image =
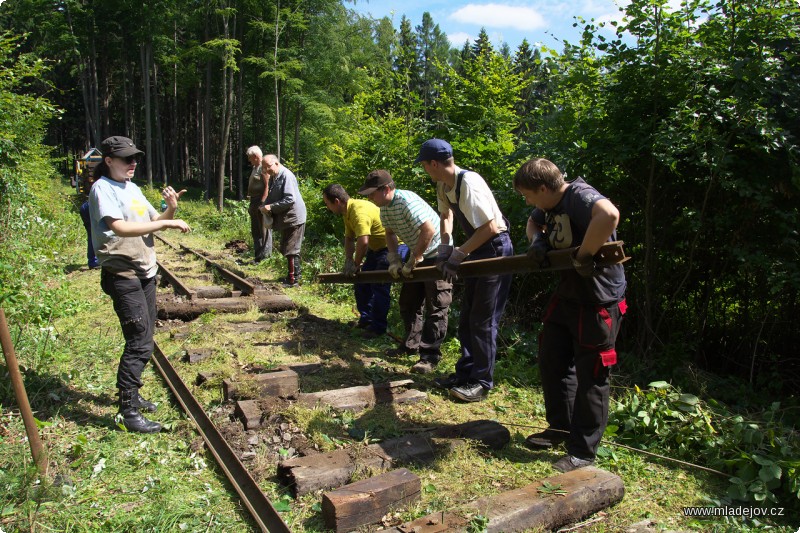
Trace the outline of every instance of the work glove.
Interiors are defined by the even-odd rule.
[[[459,249],[453,249],[453,250],[448,259],[443,265],[442,272],[444,280],[451,283],[458,279],[457,272],[462,261],[466,258],[466,254]]]
[[[449,244],[440,244],[437,249],[438,253],[435,262],[435,266],[441,271],[443,267],[444,263],[446,263],[455,248]]]
[[[535,262],[542,269],[550,267],[550,262],[547,254],[550,249],[550,246],[546,236],[544,233],[538,232],[534,237],[526,253],[527,257]]]
[[[400,272],[403,267],[401,256],[397,253],[389,252],[387,256],[389,263],[388,271],[392,278],[396,279],[400,279]]]
[[[580,276],[585,277],[590,277],[594,274],[595,264],[593,256],[587,256],[579,259],[577,255],[578,249],[573,253],[572,258],[572,264],[575,269]]]
[[[411,253],[409,258],[403,266],[401,273],[404,278],[409,278],[409,279],[413,278],[412,270],[416,267],[417,259],[415,255]]]
[[[358,270],[354,262],[353,258],[346,258],[343,271],[343,274],[348,277],[355,277]]]

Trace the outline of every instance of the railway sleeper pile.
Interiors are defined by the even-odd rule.
[[[500,450],[510,442],[510,431],[495,420],[477,420],[461,424],[448,425],[367,445],[357,443],[350,447],[323,453],[281,460],[277,467],[277,477],[296,497],[322,490],[322,514],[327,527],[336,532],[351,531],[359,527],[380,524],[383,517],[415,503],[421,496],[421,479],[404,467],[430,465],[469,440],[491,450]],[[428,533],[443,531],[466,531],[469,527],[469,515],[483,515],[487,521],[487,532],[521,531],[534,528],[548,530],[572,523],[621,501],[624,495],[623,480],[611,473],[594,467],[590,467],[547,478],[526,486],[471,502],[459,510],[440,512],[390,528],[385,531]],[[334,408],[359,411],[380,403],[402,403],[425,399],[426,393],[410,388],[414,380],[405,380],[307,393],[299,392],[299,374],[289,367],[242,378],[257,384],[256,390],[263,396],[276,396],[301,402],[312,408],[323,404]],[[262,412],[257,400],[237,398],[236,382],[225,380],[224,393],[227,399],[235,402],[235,412],[246,430],[257,429],[270,414]],[[352,478],[366,474],[371,477],[351,483]],[[559,491],[548,491],[553,486],[559,487]]]
[[[280,460],[277,466],[277,477],[296,497],[322,490],[321,509],[326,526],[337,533],[382,523],[382,517],[414,504],[421,496],[421,480],[404,466],[426,466],[470,441],[491,450],[500,450],[510,442],[510,431],[495,420],[477,420],[461,424],[445,425],[367,445],[359,443],[329,452]],[[439,512],[383,530],[401,533],[427,533],[469,530],[469,516],[482,515],[486,520],[485,529],[490,532],[507,532],[534,529],[550,530],[574,522],[619,502],[624,496],[623,480],[611,473],[591,466],[540,480],[530,485],[472,501],[456,509]],[[238,397],[242,388],[261,397],[289,399],[310,407],[324,405],[339,410],[361,411],[377,404],[400,404],[424,400],[428,394],[410,387],[415,383],[409,379],[306,393],[300,391],[300,374],[320,370],[321,364],[287,365],[274,371],[223,380],[224,399],[235,403],[235,415],[242,423],[245,430],[257,430],[271,414],[262,412],[257,400]],[[256,305],[260,311],[273,312],[296,308],[286,295],[251,288],[227,274],[239,290],[216,287],[187,288],[175,274],[161,265],[163,277],[176,289],[177,296],[158,295],[159,319],[180,318],[188,321],[212,309],[221,312],[244,312]],[[213,350],[196,349],[185,352],[184,361],[191,363],[199,362],[210,356]],[[201,384],[214,377],[200,372],[195,383]],[[206,261],[208,267],[215,265],[201,254],[185,249]],[[353,477],[371,475],[353,483]],[[259,512],[247,504],[256,518]],[[547,490],[558,485],[559,491]]]

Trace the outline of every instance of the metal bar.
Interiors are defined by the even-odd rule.
[[[221,276],[240,290],[246,295],[252,295],[255,291],[255,286],[251,283],[227,269],[207,258],[203,255],[181,244],[180,248],[185,251],[189,252],[204,260],[207,265],[218,270]]]
[[[238,459],[225,440],[205,413],[202,407],[193,396],[157,344],[155,344],[152,360],[186,413],[194,423],[218,464],[239,495],[261,530],[273,533],[291,533],[290,529],[246,469]]]
[[[195,292],[187,287],[186,285],[161,263],[162,262],[157,261],[157,265],[161,273],[173,287],[176,293],[186,296],[187,298],[191,300],[195,298]]]
[[[0,344],[4,353],[7,367],[17,402],[19,406],[31,450],[32,456],[40,474],[44,476],[47,472],[47,455],[41,441],[19,368],[18,363],[5,316],[4,309],[0,306]]]
[[[458,278],[523,273],[560,271],[574,268],[572,262],[572,255],[578,247],[560,250],[553,250],[547,253],[551,265],[544,269],[534,260],[529,258],[524,254],[519,255],[470,261],[466,261],[461,264],[458,271]],[[395,279],[385,270],[365,272],[359,272],[353,277],[348,277],[341,273],[318,274],[319,283],[372,283],[413,282],[430,281],[442,279],[442,274],[434,265],[413,269],[413,278],[403,278]],[[625,262],[630,258],[625,255],[623,247],[623,241],[613,241],[603,245],[594,258],[597,266],[606,266]]]

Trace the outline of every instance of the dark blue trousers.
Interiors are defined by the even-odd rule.
[[[498,275],[464,279],[464,288],[458,332],[462,355],[455,365],[455,372],[461,379],[472,383],[477,382],[487,389],[493,388],[493,374],[496,358],[496,341],[499,322],[507,302],[513,275]],[[513,255],[513,247],[507,232],[496,236],[488,243],[469,255],[466,261]]]
[[[390,307],[390,302],[391,283],[372,284],[358,283],[354,285],[356,306],[360,316],[359,321],[361,325],[366,325],[368,329],[381,334],[385,333],[387,329],[387,318]],[[362,264],[361,271],[365,272],[379,270],[387,270],[389,265],[387,247],[377,251],[368,250]]]
[[[125,341],[125,346],[119,363],[117,377],[117,387],[122,390],[137,389],[142,386],[141,377],[143,369],[151,357],[154,347],[153,338],[156,316],[156,278],[140,279],[136,278],[132,279],[120,276],[103,269],[101,275],[101,289],[112,298],[114,309],[119,319]]]
[[[90,211],[88,200],[81,205],[79,212],[87,234],[87,263],[90,268],[96,268],[99,264],[98,260],[96,257],[93,247],[91,230]]]

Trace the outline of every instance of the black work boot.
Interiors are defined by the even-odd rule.
[[[123,425],[129,431],[143,433],[150,433],[159,432],[162,427],[160,423],[151,421],[146,418],[139,412],[138,399],[138,389],[126,389],[120,391],[119,413],[123,418]]]
[[[137,389],[136,396],[136,406],[140,409],[151,413],[156,412],[157,408],[156,404],[145,399],[141,395]]]

